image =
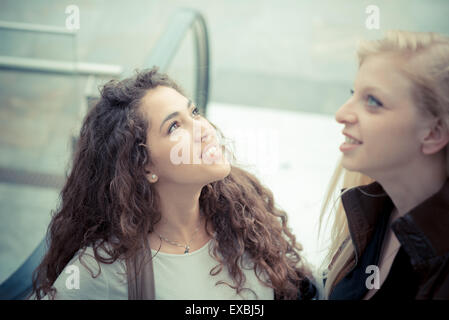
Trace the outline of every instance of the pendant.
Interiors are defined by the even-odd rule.
[[[187,247],[186,245],[185,250],[184,254],[190,253],[189,252],[190,247],[188,246]]]

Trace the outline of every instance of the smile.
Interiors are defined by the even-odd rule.
[[[354,149],[363,144],[362,142],[345,133],[344,132],[345,138],[345,140],[343,144],[339,148],[341,152],[346,152]]]
[[[208,158],[212,158],[214,157],[218,150],[218,146],[212,146],[208,148],[207,149],[204,153],[203,151],[202,157],[206,156]]]
[[[359,141],[350,137],[346,136],[345,139],[345,143],[352,144],[361,144],[363,143]]]
[[[207,162],[213,162],[213,161],[221,158],[222,153],[221,148],[219,144],[211,144],[207,146],[206,147],[201,154],[201,158]]]

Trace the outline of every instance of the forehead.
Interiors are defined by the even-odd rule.
[[[378,87],[397,96],[405,94],[410,95],[412,91],[412,81],[407,76],[404,71],[407,67],[406,63],[398,55],[384,54],[380,54],[367,57],[360,67],[355,80],[356,85],[363,87]]]
[[[188,99],[172,88],[163,86],[159,86],[149,90],[144,96],[141,101],[140,109],[148,120],[150,124],[156,125],[161,123],[163,119],[169,114],[176,111],[180,111],[182,107],[185,110],[185,106],[188,101]]]

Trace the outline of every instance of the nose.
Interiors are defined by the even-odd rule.
[[[357,116],[355,112],[349,107],[351,107],[350,100],[349,100],[339,108],[335,114],[335,118],[338,123],[345,124],[353,124],[357,122]]]
[[[201,140],[202,143],[206,143],[210,141],[213,137],[214,133],[209,130],[207,131],[202,135]]]
[[[208,120],[194,120],[193,132],[194,140],[195,142],[200,143],[206,143],[210,141],[215,135],[215,131],[211,125],[206,121]]]

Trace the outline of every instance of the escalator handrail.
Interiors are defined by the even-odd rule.
[[[163,73],[167,70],[183,40],[188,31],[192,28],[195,42],[196,77],[195,100],[196,104],[205,115],[207,108],[209,89],[209,70],[210,60],[208,36],[207,26],[204,18],[198,10],[190,9],[182,9],[174,15],[171,22],[164,33],[159,39],[151,53],[143,64],[148,67],[158,66]]]
[[[32,290],[32,275],[34,271],[37,267],[46,253],[47,249],[46,236],[44,238],[20,267],[6,280],[0,285],[0,300],[22,300],[28,298]]]

